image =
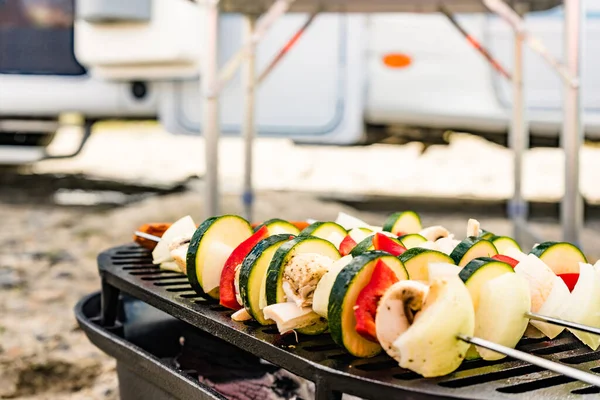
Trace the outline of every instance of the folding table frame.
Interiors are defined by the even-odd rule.
[[[242,127],[245,154],[243,200],[245,217],[251,220],[254,195],[252,181],[253,142],[255,135],[255,98],[256,88],[286,54],[320,12],[358,13],[405,12],[444,12],[461,32],[466,33],[451,15],[455,13],[493,12],[509,23],[514,32],[514,57],[511,75],[503,74],[512,81],[513,103],[509,143],[514,155],[514,196],[509,202],[508,213],[514,223],[515,235],[521,241],[527,236],[536,236],[527,228],[528,208],[522,192],[523,157],[529,143],[529,137],[523,81],[523,53],[525,44],[540,53],[564,80],[564,114],[561,143],[565,153],[564,175],[565,191],[561,206],[561,221],[564,240],[580,245],[579,234],[583,225],[583,201],[579,188],[579,153],[583,140],[581,97],[579,81],[582,47],[583,0],[564,0],[565,16],[565,64],[554,59],[537,40],[526,31],[522,18],[527,12],[548,9],[563,2],[552,0],[511,0],[507,2],[500,0],[446,0],[440,9],[440,2],[435,0],[207,0],[199,2],[206,12],[206,32],[205,53],[202,60],[201,89],[204,111],[202,128],[205,137],[206,169],[206,184],[205,213],[209,216],[218,214],[220,209],[219,165],[219,91],[243,64],[244,112]],[[255,62],[256,46],[274,22],[289,11],[310,13],[308,20],[280,51],[257,80]],[[217,60],[218,42],[218,23],[220,13],[239,13],[244,15],[245,24],[243,45],[219,72]],[[499,64],[480,46],[475,46],[498,71]]]

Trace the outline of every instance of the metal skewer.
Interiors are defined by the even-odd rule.
[[[158,242],[162,239],[160,237],[142,232],[138,231],[136,231],[135,234],[136,236],[149,240],[157,242]]]
[[[600,387],[600,377],[584,371],[556,362],[540,357],[536,356],[511,348],[504,346],[479,338],[462,335],[457,335],[458,339],[468,343],[488,349],[505,355],[509,357],[523,361],[572,378],[589,384]]]
[[[593,327],[591,326],[556,318],[529,312],[525,314],[529,319],[535,320],[552,324],[564,327],[578,330],[592,334],[600,335],[600,328]]]

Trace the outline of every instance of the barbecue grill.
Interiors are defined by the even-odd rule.
[[[94,344],[117,359],[121,399],[185,399],[192,398],[223,399],[221,395],[200,383],[187,372],[176,368],[164,359],[168,353],[175,354],[182,326],[194,327],[293,373],[314,382],[317,400],[336,399],[344,393],[367,399],[583,399],[600,398],[600,389],[527,363],[508,358],[493,362],[481,360],[464,361],[454,373],[440,378],[426,379],[401,367],[385,354],[369,359],[355,358],[334,343],[328,334],[313,336],[280,335],[274,326],[261,326],[253,321],[243,323],[232,321],[230,317],[232,312],[196,294],[183,275],[163,270],[152,264],[152,253],[134,244],[109,249],[98,256],[98,264],[102,282],[101,295],[88,296],[77,305],[76,314],[80,325]],[[526,352],[595,373],[600,372],[600,351],[592,351],[567,332],[552,340],[522,339],[517,348]],[[132,311],[123,305],[133,298],[155,313]],[[158,342],[148,339],[149,332],[161,338]],[[146,346],[140,346],[140,337],[145,338]],[[136,330],[145,334],[135,336]]]

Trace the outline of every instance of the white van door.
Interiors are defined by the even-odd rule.
[[[363,107],[365,68],[363,37],[365,18],[359,15],[323,14],[318,16],[295,45],[257,90],[256,116],[257,132],[258,136],[288,137],[300,142],[347,144],[359,142],[363,137]],[[202,102],[200,96],[200,81],[196,79],[170,80],[162,84],[159,114],[161,120],[169,131],[176,133],[201,134]],[[257,70],[260,72],[303,24],[309,16],[304,14],[288,14],[275,23],[257,47]],[[222,135],[239,135],[243,113],[243,94],[239,72],[221,93],[221,113]],[[242,17],[225,13],[220,20],[219,62],[221,67],[242,45]]]

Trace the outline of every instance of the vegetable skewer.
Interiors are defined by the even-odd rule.
[[[529,322],[538,329],[551,340],[566,327],[594,351],[600,341],[600,331],[593,313],[598,297],[585,298],[586,293],[600,293],[600,268],[589,264],[579,249],[567,243],[547,242],[535,246],[529,255],[523,254],[515,240],[482,230],[477,220],[469,220],[466,240],[460,241],[442,226],[422,227],[419,215],[411,211],[392,214],[382,227],[372,226],[351,216],[340,214],[335,222],[316,222],[307,226],[276,219],[252,225],[242,218],[232,215],[210,218],[198,229],[189,216],[173,224],[175,228],[161,235],[139,227],[135,237],[159,243],[160,251],[153,252],[153,262],[162,268],[185,271],[197,293],[222,300],[226,297],[231,304],[225,307],[240,311],[231,316],[234,321],[256,320],[262,325],[277,324],[280,333],[295,331],[309,335],[318,334],[328,329],[335,342],[357,357],[371,357],[383,349],[402,366],[427,377],[446,375],[458,367],[463,360],[479,356],[485,360],[513,357],[591,384],[600,386],[600,378],[580,370],[514,350]],[[249,252],[240,248],[248,241],[259,243]],[[557,306],[564,303],[582,305],[578,308]],[[572,321],[562,320],[569,313],[573,313]],[[223,275],[228,275],[228,284],[223,286]],[[451,314],[456,321],[452,323],[445,317]],[[562,301],[572,292],[573,300]],[[223,262],[235,255],[237,261]],[[218,274],[221,279],[220,289],[216,278]],[[227,286],[227,293],[219,294]]]
[[[600,335],[600,328],[598,328],[561,319],[548,316],[541,315],[536,313],[529,312],[524,315],[529,319],[561,326],[566,328],[570,328],[593,334]],[[161,238],[157,236],[138,231],[136,231],[135,235],[145,239],[154,241],[159,242]],[[482,347],[490,348],[486,346],[482,346]]]

